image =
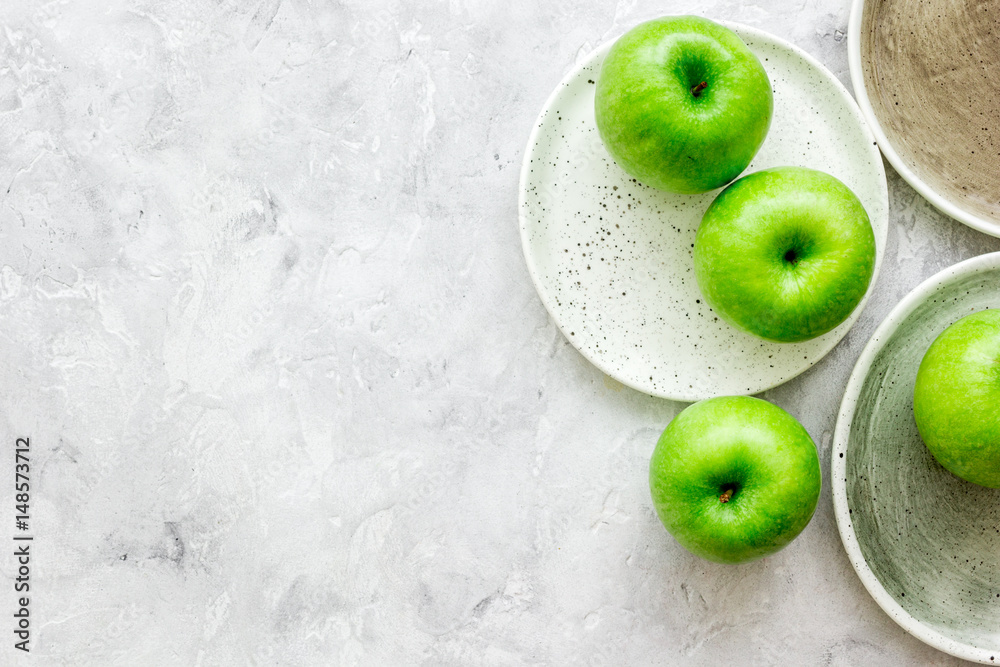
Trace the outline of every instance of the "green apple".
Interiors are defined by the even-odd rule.
[[[933,342],[924,356],[918,370],[915,387],[913,409],[918,430],[933,457],[946,469],[958,477],[982,486],[1000,489],[1000,311],[984,310],[963,317],[943,331]]]
[[[716,198],[705,213],[696,236],[694,254],[696,278],[704,298],[721,317],[735,327],[765,339],[778,342],[799,342],[824,334],[846,320],[863,298],[872,279],[876,257],[876,244],[869,218],[861,202],[847,186],[827,173],[799,167],[780,167],[756,172],[734,182]]]
[[[710,20],[692,16],[663,17],[636,26],[615,41],[602,65],[596,86],[595,112],[598,131],[608,151],[624,170],[644,184],[674,193],[699,193],[722,187],[744,171],[764,141],[773,113],[773,97],[770,82],[760,61],[734,32]]]
[[[786,411],[761,399],[749,397],[719,397],[692,404],[673,419],[660,437],[650,461],[650,487],[655,510],[666,528],[682,546],[695,555],[720,563],[742,563],[773,554],[789,544],[808,524],[816,508],[821,487],[821,475],[816,446],[804,427]]]

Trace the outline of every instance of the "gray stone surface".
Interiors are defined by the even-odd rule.
[[[999,242],[942,217],[889,169],[892,226],[878,290],[848,338],[812,370],[765,396],[799,417],[821,448],[825,486],[815,519],[791,547],[761,562],[734,568],[699,561],[672,542],[653,514],[646,481],[648,459],[660,431],[683,406],[636,393],[600,374],[561,337],[533,290],[522,257],[517,226],[517,175],[524,144],[541,104],[577,57],[641,20],[663,13],[695,13],[764,28],[808,50],[847,83],[847,0],[687,0],[669,3],[457,0],[413,3],[316,0],[34,0],[4,3],[0,45],[0,413],[4,443],[0,536],[10,544],[13,529],[13,439],[32,438],[32,654],[17,655],[7,625],[0,663],[55,665],[728,664],[955,664],[900,630],[868,597],[843,552],[833,519],[827,459],[837,406],[854,362],[871,332],[900,297],[930,274],[961,259],[1000,248]],[[15,595],[8,584],[0,608],[12,630]],[[0,564],[9,583],[17,568],[9,554]]]

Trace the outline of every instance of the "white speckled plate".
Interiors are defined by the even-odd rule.
[[[858,360],[847,387],[836,425],[832,458],[834,509],[844,547],[862,582],[879,605],[906,630],[928,644],[960,658],[990,664],[1000,663],[1000,491],[971,484],[951,475],[933,459],[919,435],[911,408],[917,369],[928,347],[943,330],[964,315],[987,308],[1000,308],[1000,252],[963,261],[926,280],[901,301],[878,328]]]
[[[846,322],[828,334],[800,344],[768,343],[736,330],[718,318],[702,299],[693,274],[692,249],[699,220],[718,191],[697,195],[671,195],[636,183],[612,161],[600,140],[594,118],[594,84],[610,42],[590,53],[556,88],[540,114],[530,138],[521,170],[519,211],[522,242],[527,265],[541,299],[563,333],[585,357],[614,379],[647,394],[689,402],[719,395],[754,394],[783,383],[812,366],[837,344],[860,314],[864,301]],[[728,23],[761,59],[774,87],[775,113],[767,139],[746,173],[783,164],[821,169],[839,178],[857,194],[871,218],[877,245],[874,286],[885,248],[888,196],[882,162],[876,143],[849,93],[829,71],[802,50],[765,32]]]

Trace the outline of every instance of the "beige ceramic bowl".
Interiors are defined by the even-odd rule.
[[[1000,37],[1000,3],[995,0],[968,2],[949,0],[854,0],[848,33],[850,71],[856,98],[887,160],[910,185],[942,212],[986,234],[1000,237]]]

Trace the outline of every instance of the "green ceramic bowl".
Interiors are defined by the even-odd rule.
[[[979,487],[951,475],[933,459],[919,435],[912,412],[913,389],[919,364],[932,341],[949,325],[966,314],[987,308],[1000,308],[1000,252],[966,260],[931,277],[903,299],[879,327],[859,358],[847,387],[836,426],[832,456],[832,482],[836,517],[844,546],[860,578],[877,603],[906,630],[928,644],[957,657],[986,664],[1000,664],[1000,490]]]

